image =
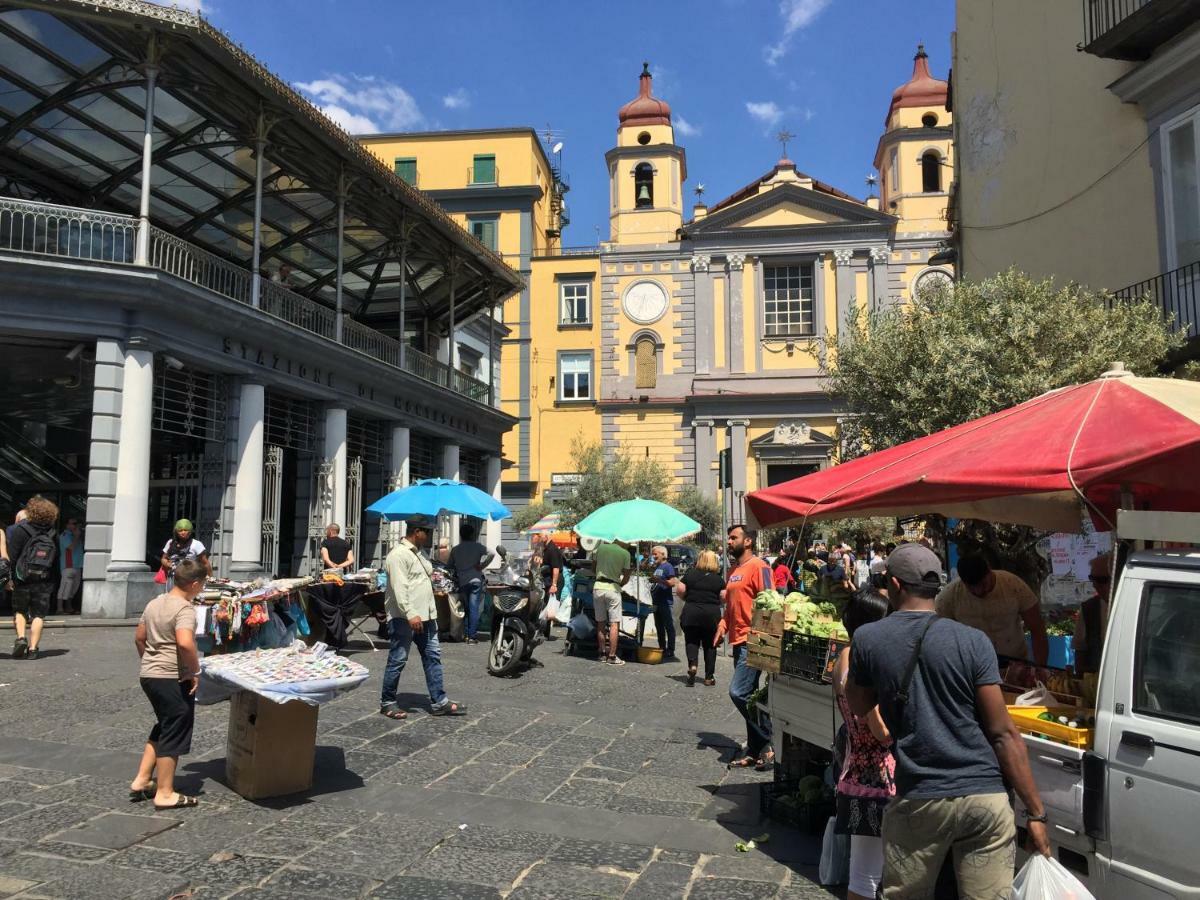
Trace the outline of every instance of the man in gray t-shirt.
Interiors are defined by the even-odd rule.
[[[466,612],[465,639],[467,643],[477,643],[476,635],[478,628],[482,606],[483,588],[483,568],[491,562],[492,555],[483,544],[476,541],[476,529],[470,522],[463,522],[460,528],[460,543],[451,550],[448,564],[455,570],[460,598]]]
[[[941,562],[933,552],[919,544],[905,544],[888,556],[886,576],[892,615],[857,629],[852,642],[847,697],[852,712],[865,717],[876,705],[894,740],[897,796],[888,806],[883,819],[884,863],[882,896],[887,900],[930,897],[946,854],[952,853],[962,897],[1008,897],[1015,864],[1015,821],[1004,783],[1011,785],[1027,808],[1029,836],[1035,851],[1050,855],[1043,804],[1031,774],[1024,743],[1005,707],[994,650],[987,636],[978,630],[935,615],[934,602],[940,587]]]

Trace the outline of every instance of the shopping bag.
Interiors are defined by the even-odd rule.
[[[557,594],[550,594],[547,602],[539,616],[539,620],[543,623],[550,621],[556,621],[559,605],[559,600]]]
[[[1093,894],[1056,859],[1038,854],[1034,854],[1018,873],[1013,883],[1012,900],[1095,900]]]
[[[1055,706],[1056,702],[1046,687],[1041,681],[1037,681],[1034,688],[1018,696],[1013,705],[1020,706]]]
[[[167,573],[161,566],[155,574],[154,579],[155,583],[158,584],[163,585],[167,583]]]
[[[837,834],[835,830],[836,817],[829,817],[823,839],[818,875],[821,885],[839,885],[849,883],[850,847],[849,835]]]

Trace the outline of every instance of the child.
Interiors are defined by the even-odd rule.
[[[180,809],[198,806],[197,798],[175,793],[174,778],[179,756],[189,753],[193,729],[195,695],[199,680],[199,659],[195,641],[196,614],[192,602],[203,589],[207,570],[203,563],[195,559],[184,559],[175,564],[173,589],[147,603],[136,631],[135,641],[141,661],[140,683],[155,712],[157,721],[147,740],[138,772],[130,786],[130,800],[136,802],[152,798],[155,809]]]

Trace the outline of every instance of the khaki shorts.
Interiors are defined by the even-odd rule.
[[[886,900],[924,900],[931,897],[946,854],[952,852],[960,897],[966,898],[1006,898],[1010,897],[1015,865],[1015,820],[1007,795],[1000,793],[950,798],[924,799],[897,799],[889,802],[883,817],[884,862],[882,896]]]
[[[593,602],[595,618],[598,623],[620,623],[622,614],[622,598],[620,590],[616,587],[595,585],[593,591]]]

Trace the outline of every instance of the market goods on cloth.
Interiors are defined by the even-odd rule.
[[[367,511],[375,513],[390,521],[401,520],[418,515],[435,518],[443,514],[464,515],[495,520],[510,518],[512,513],[490,495],[474,487],[455,480],[432,478],[420,480],[408,487],[392,492],[367,507]]]
[[[664,503],[652,500],[636,498],[631,500],[615,502],[597,509],[577,524],[575,530],[580,536],[609,541],[640,542],[668,542],[681,540],[700,531],[701,527],[699,523]]]
[[[369,672],[363,665],[339,656],[321,642],[309,648],[298,642],[291,647],[247,652],[204,658],[201,662],[201,680],[196,702],[204,705],[220,702],[240,690],[249,690],[279,704],[296,699],[312,705],[332,700],[338,694],[355,688],[367,679]]]
[[[1174,379],[1136,377],[1117,369],[1094,381],[1056,390],[1014,407],[787,482],[747,494],[746,506],[761,527],[787,526],[822,518],[888,516],[930,513],[1027,525],[1057,532],[1080,532],[1080,494],[1099,530],[1111,530],[1123,487],[1131,491],[1138,508],[1200,511],[1200,417],[1200,383]]]

